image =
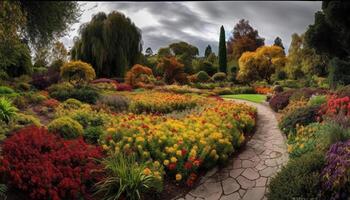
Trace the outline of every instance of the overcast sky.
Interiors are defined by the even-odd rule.
[[[108,13],[115,10],[123,13],[133,21],[142,31],[143,50],[150,46],[155,53],[159,47],[164,47],[174,42],[181,41],[185,41],[198,47],[201,55],[203,55],[205,47],[210,44],[214,52],[217,52],[220,26],[224,25],[226,33],[226,40],[230,36],[234,25],[241,19],[248,19],[252,27],[258,30],[260,36],[265,38],[265,44],[269,45],[273,44],[273,40],[278,36],[282,39],[284,45],[287,49],[290,44],[292,33],[304,33],[308,25],[313,23],[315,12],[321,9],[321,2],[283,1],[279,2],[275,1],[266,2],[252,1],[244,2],[240,1],[226,2],[188,2],[80,2],[83,12],[79,22],[73,25],[72,29],[67,36],[63,37],[61,40],[69,49],[72,45],[74,36],[78,36],[78,29],[81,24],[90,21],[92,16],[98,12],[102,11]]]

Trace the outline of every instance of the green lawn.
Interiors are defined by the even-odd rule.
[[[222,98],[237,99],[245,100],[257,103],[261,103],[265,101],[266,97],[266,95],[258,94],[237,94],[235,95],[221,95]]]

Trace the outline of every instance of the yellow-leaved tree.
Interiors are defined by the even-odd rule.
[[[253,52],[247,52],[243,53],[239,60],[239,71],[237,76],[237,80],[242,81],[240,82],[248,83],[252,81],[265,80],[270,83],[271,77],[275,72],[277,70],[284,68],[286,61],[286,57],[284,52],[282,48],[278,46],[262,46],[257,49]]]

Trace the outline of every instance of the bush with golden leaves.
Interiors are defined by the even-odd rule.
[[[72,61],[66,63],[61,67],[60,72],[60,76],[61,76],[63,80],[68,81],[71,83],[78,84],[85,83],[93,80],[96,76],[94,68],[89,64],[81,61]]]

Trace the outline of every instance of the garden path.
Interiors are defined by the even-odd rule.
[[[257,124],[257,128],[255,133],[245,146],[240,153],[232,158],[227,166],[219,170],[216,168],[210,171],[202,178],[197,186],[184,196],[175,198],[175,199],[180,200],[236,200],[240,199],[249,200],[257,200],[266,199],[267,186],[272,176],[274,176],[288,160],[288,156],[286,143],[286,139],[279,129],[275,114],[267,105],[250,102],[242,100],[233,100],[237,102],[244,102],[250,105],[257,107],[258,113]]]

